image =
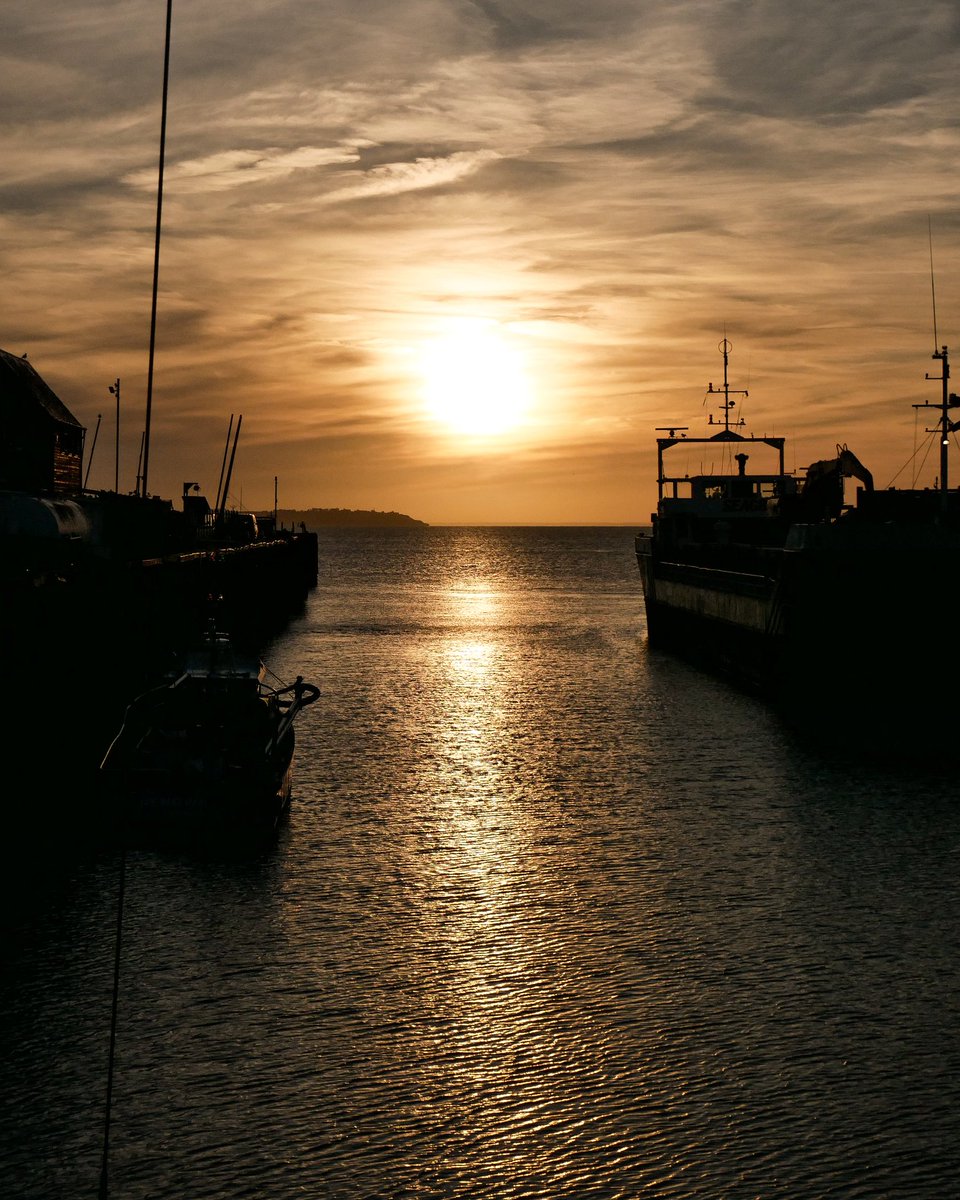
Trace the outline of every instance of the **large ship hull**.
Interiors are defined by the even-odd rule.
[[[768,577],[668,561],[661,562],[638,548],[638,557],[645,600],[648,638],[651,647],[679,650],[691,660],[734,677],[740,683],[756,690],[769,690],[773,684],[770,666],[778,655],[781,639],[770,631],[775,610],[776,582]]]
[[[949,719],[934,701],[955,678],[960,664],[958,644],[945,639],[931,615],[940,611],[960,575],[960,534],[947,527],[933,529],[892,523],[885,526],[855,523],[800,527],[791,531],[786,548],[755,553],[756,571],[724,568],[724,552],[715,550],[711,567],[662,557],[650,535],[636,538],[650,647],[670,650],[775,701],[792,722],[836,742],[872,745],[895,753],[921,751],[947,732]],[[745,555],[731,546],[728,559],[741,568]]]

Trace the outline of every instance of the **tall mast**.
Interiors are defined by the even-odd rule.
[[[140,482],[141,495],[146,499],[147,493],[155,349],[157,313],[161,230],[168,93],[169,87],[169,70],[172,12],[172,0],[167,0],[164,61],[162,95],[157,203],[150,334],[145,421],[143,444],[142,471]]]
[[[243,417],[241,413],[238,417],[229,464],[224,481],[219,507],[216,518],[216,523],[218,528],[222,525],[224,517],[233,470],[236,451]]]
[[[223,483],[233,428],[234,414],[231,414],[230,417],[224,450],[214,509],[215,512],[219,512],[221,493],[223,489]]]

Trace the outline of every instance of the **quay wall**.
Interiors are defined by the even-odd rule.
[[[122,563],[84,560],[65,573],[13,583],[7,580],[0,589],[0,645],[6,670],[9,714],[0,727],[0,746],[7,776],[8,814],[15,826],[36,831],[53,815],[62,832],[84,828],[96,805],[97,769],[131,699],[176,667],[177,655],[196,641],[212,614],[237,645],[257,652],[299,612],[317,580],[317,535],[306,533],[268,541]]]

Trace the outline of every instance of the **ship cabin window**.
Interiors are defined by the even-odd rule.
[[[704,485],[701,494],[705,500],[743,500],[751,498],[757,495],[756,481],[746,478],[730,477],[703,481]]]
[[[704,502],[716,506],[720,506],[729,511],[749,511],[765,507],[768,499],[773,497],[772,481],[748,477],[729,476],[725,477],[705,477],[700,481],[701,487],[694,487],[694,495]]]
[[[790,476],[774,476],[758,481],[759,494],[766,499],[773,499],[796,492],[796,481]]]
[[[766,476],[704,475],[681,479],[669,478],[661,480],[660,513],[676,515],[685,512],[694,513],[720,510],[729,514],[751,514],[771,510],[771,501],[797,493],[797,480],[789,475],[771,474]]]

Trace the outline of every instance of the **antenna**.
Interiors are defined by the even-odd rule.
[[[937,320],[935,286],[934,262],[933,255],[932,228],[932,220],[928,213],[928,240],[929,250],[932,308],[933,330],[934,358],[936,353],[940,344],[938,335]]]
[[[707,390],[707,394],[724,394],[724,401],[720,406],[723,411],[723,421],[725,433],[730,431],[730,410],[735,406],[736,402],[730,400],[731,393],[737,395],[748,396],[748,391],[729,388],[728,375],[729,354],[732,349],[732,344],[725,336],[717,346],[723,356],[724,375],[722,388],[717,388],[710,382]],[[742,426],[746,423],[742,416],[733,422],[734,426]],[[713,418],[711,413],[708,424],[713,424]]]
[[[172,12],[172,0],[167,0],[164,63],[163,73],[157,202],[151,316],[145,421],[142,453],[142,472],[140,476],[141,495],[146,499],[148,474],[156,331],[163,191],[165,150],[169,81],[169,70]]]

